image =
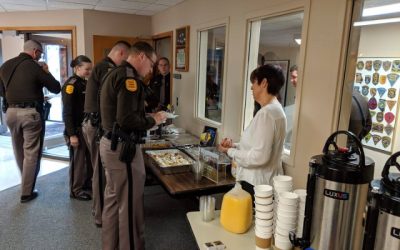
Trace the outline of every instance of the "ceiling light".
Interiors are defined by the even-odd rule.
[[[376,7],[368,8],[364,9],[363,12],[362,16],[366,17],[367,16],[371,16],[387,14],[393,13],[400,12],[400,3],[395,3],[397,4],[393,4]]]
[[[374,20],[364,21],[354,22],[353,26],[362,26],[373,25],[380,24],[391,23],[395,23],[400,22],[400,18],[388,18],[386,19],[382,19]]]

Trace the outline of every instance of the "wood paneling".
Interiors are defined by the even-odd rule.
[[[113,46],[117,41],[123,40],[131,44],[132,44],[138,41],[143,41],[148,42],[148,43],[153,45],[153,40],[149,38],[150,39],[135,37],[110,36],[94,35],[93,36],[93,61],[95,64],[102,60],[105,56],[106,57]]]

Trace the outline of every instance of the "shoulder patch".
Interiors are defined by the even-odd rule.
[[[68,94],[72,94],[74,91],[74,86],[70,84],[69,83],[66,87],[65,93],[66,92]]]
[[[133,92],[137,91],[137,87],[138,89],[137,83],[135,79],[127,79],[125,82],[125,86],[128,91]]]

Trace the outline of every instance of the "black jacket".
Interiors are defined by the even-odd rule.
[[[85,100],[86,80],[83,79],[76,75],[72,75],[66,82],[63,86],[62,91],[63,113],[63,118],[65,125],[65,129],[64,134],[68,136],[78,135],[78,128],[80,128],[84,118],[83,107]]]
[[[59,93],[61,89],[60,84],[51,74],[45,72],[39,64],[28,54],[24,53],[20,53],[20,55],[5,62],[0,69],[0,95],[5,96],[9,104],[16,104],[26,102],[44,102],[43,87],[46,87],[51,93]],[[11,74],[15,67],[14,75]],[[8,87],[4,86],[8,83]]]

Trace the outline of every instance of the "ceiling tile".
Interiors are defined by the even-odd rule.
[[[137,10],[142,9],[149,5],[148,3],[135,2],[116,0],[101,0],[101,2],[99,2],[97,6],[100,7],[107,7],[119,9],[135,9]]]
[[[17,5],[36,6],[45,6],[46,2],[45,0],[1,0],[0,3],[3,6],[8,5],[6,4]]]
[[[3,3],[2,5],[6,10],[7,11],[35,11],[46,10],[46,6],[44,4],[41,6],[24,5],[20,4],[13,4]]]
[[[165,5],[152,4],[148,6],[143,9],[144,10],[148,10],[158,12],[162,11],[170,7]]]
[[[100,6],[96,6],[95,9],[95,10],[104,11],[112,12],[117,13],[136,14],[137,10],[131,9],[126,9],[116,8]]]
[[[49,2],[47,6],[48,9],[50,10],[67,9],[94,9],[94,5],[84,4],[74,3],[56,2]]]
[[[67,3],[73,3],[89,5],[95,5],[100,1],[98,0],[48,0],[48,3],[56,2]]]

